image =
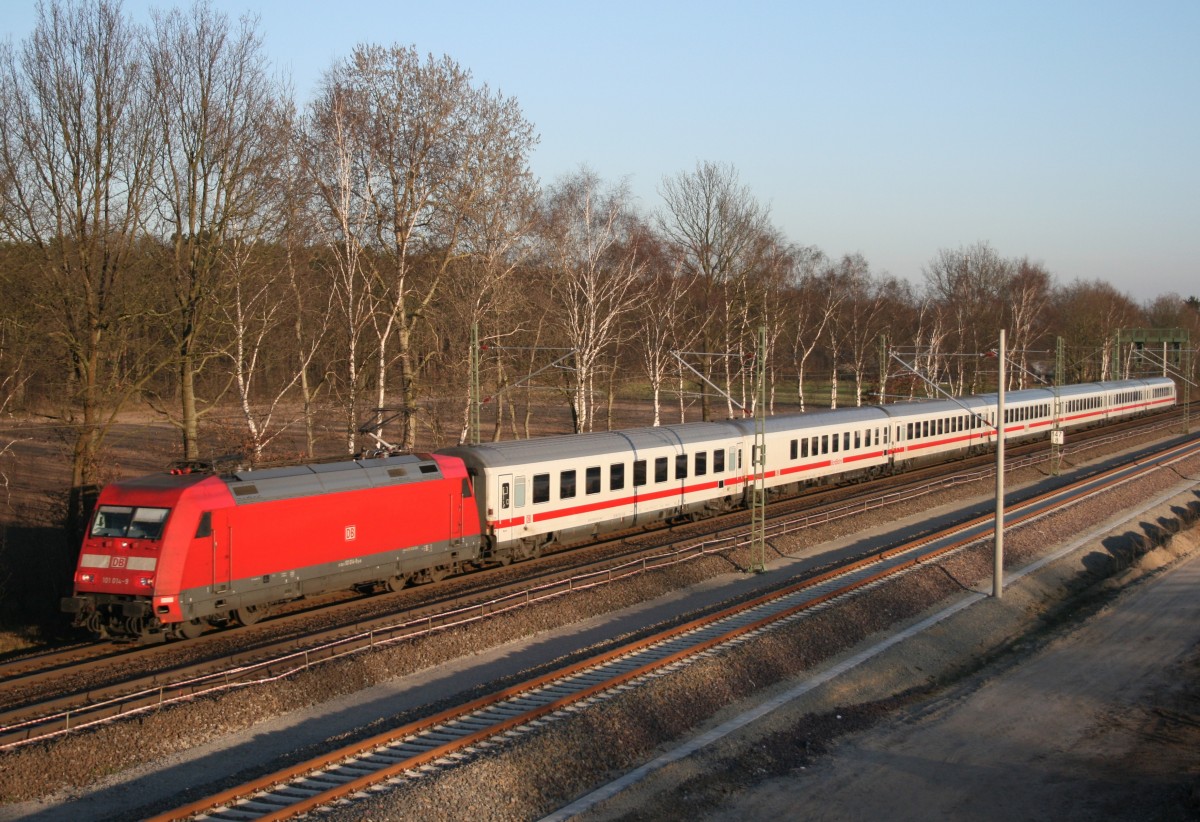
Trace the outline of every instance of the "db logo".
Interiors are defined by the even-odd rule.
[[[356,525],[349,525],[345,527],[345,541],[354,541],[356,538]]]
[[[126,567],[127,558],[123,556],[113,556],[111,558],[110,567],[115,568],[122,568]]]

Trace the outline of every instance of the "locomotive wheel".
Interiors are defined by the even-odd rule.
[[[406,574],[389,577],[385,584],[388,591],[394,593],[403,589],[408,583],[410,576]]]
[[[431,582],[439,582],[446,578],[450,571],[450,567],[442,565],[443,566],[435,566],[428,569],[428,575]]]
[[[180,623],[175,628],[175,633],[178,638],[183,639],[194,639],[198,637],[203,633],[205,625],[197,619]]]
[[[244,626],[249,626],[257,623],[268,614],[268,609],[264,606],[247,606],[238,609],[234,612],[236,619]]]

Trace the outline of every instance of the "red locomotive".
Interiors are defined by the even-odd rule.
[[[153,639],[195,637],[208,625],[257,622],[271,604],[331,590],[386,586],[395,589],[409,581],[431,581],[480,559],[479,519],[472,489],[461,459],[436,455],[405,455],[241,472],[226,476],[183,470],[114,483],[102,489],[75,575],[75,595],[62,600],[62,610],[75,614],[75,623],[108,636]]]

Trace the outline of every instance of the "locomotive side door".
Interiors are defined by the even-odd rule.
[[[450,493],[449,498],[449,535],[451,544],[456,546],[461,544],[463,533],[463,522],[464,512],[463,507],[469,499],[468,481],[464,478],[462,482],[462,491],[458,493]]]
[[[212,589],[214,593],[224,593],[230,590],[233,550],[232,539],[233,541],[232,528],[226,511],[214,511],[212,529]]]

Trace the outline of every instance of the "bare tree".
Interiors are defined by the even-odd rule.
[[[731,297],[738,280],[756,265],[756,253],[763,249],[761,238],[770,233],[767,212],[756,202],[748,188],[741,185],[733,167],[707,162],[697,164],[695,171],[664,179],[660,187],[666,211],[658,217],[660,229],[666,238],[679,249],[685,272],[696,284],[694,320],[701,334],[701,344],[707,354],[727,354],[734,348],[735,318]],[[712,418],[707,389],[702,388],[702,406],[704,419]],[[705,378],[712,379],[713,357],[705,357],[703,367]],[[727,394],[731,386],[728,356],[723,358]]]
[[[927,286],[932,296],[941,302],[948,318],[952,320],[949,346],[961,353],[981,354],[993,347],[998,339],[998,332],[1005,313],[1004,294],[1012,275],[1012,263],[1002,258],[986,243],[978,243],[968,248],[953,250],[941,249],[925,270]],[[955,392],[960,393],[977,393],[980,389],[978,368],[974,367],[975,360],[960,356],[955,362],[956,371]]]
[[[1018,367],[1012,375],[1017,388],[1026,388],[1030,377],[1030,355],[1034,347],[1047,333],[1047,306],[1050,298],[1051,276],[1041,264],[1031,262],[1026,258],[1013,263],[1012,275],[1006,285],[1008,313],[1009,350],[1013,352]]]
[[[643,367],[651,386],[653,409],[653,426],[661,425],[661,404],[663,390],[669,375],[675,372],[678,366],[672,351],[687,349],[695,342],[696,332],[692,324],[684,322],[688,284],[678,269],[662,272],[647,285],[654,299],[644,302],[637,314],[637,336]]]
[[[253,19],[243,18],[236,30],[226,16],[215,11],[207,1],[197,0],[186,14],[180,11],[156,12],[147,47],[153,80],[158,133],[157,168],[157,222],[152,226],[167,246],[166,260],[171,296],[167,328],[175,347],[181,413],[172,420],[181,430],[185,460],[199,458],[199,421],[202,411],[196,380],[210,360],[221,355],[210,326],[223,296],[225,245],[233,240],[248,243],[264,238],[275,219],[268,209],[271,174],[282,158],[280,121],[287,115],[278,85],[270,78],[262,43]]]
[[[374,313],[377,408],[385,407],[391,366],[398,368],[403,420],[402,443],[407,450],[415,446],[420,374],[429,354],[418,346],[418,334],[429,329],[429,312],[461,250],[465,225],[480,213],[481,204],[496,194],[497,177],[527,173],[527,157],[534,138],[515,101],[474,86],[470,74],[448,58],[421,60],[413,48],[362,46],[328,72],[318,111],[329,111],[335,101],[344,114],[346,147],[353,175],[352,197],[361,198],[366,220],[361,224],[344,223],[343,230],[355,230],[353,242],[370,253],[358,257],[370,274],[379,309]]]
[[[27,285],[66,356],[64,421],[73,428],[71,518],[78,523],[84,513],[79,492],[98,481],[97,455],[118,411],[154,370],[153,357],[125,336],[140,328],[135,318],[147,308],[131,297],[130,275],[136,260],[139,225],[147,192],[150,130],[143,62],[138,50],[137,32],[112,1],[39,4],[36,29],[17,51],[9,44],[0,45],[0,180],[0,232],[11,241],[26,245],[36,258],[36,279]]]
[[[646,298],[639,286],[646,263],[639,250],[628,186],[621,185],[606,190],[593,172],[582,170],[558,183],[547,194],[540,234],[549,266],[553,269],[552,290],[568,342],[574,350],[573,415],[576,432],[591,431],[594,423],[595,381],[602,355],[618,342],[626,317]]]
[[[825,335],[826,329],[839,307],[844,296],[827,285],[828,276],[820,273],[829,270],[825,254],[815,247],[805,247],[797,250],[790,297],[788,304],[792,316],[791,341],[791,356],[793,368],[797,379],[797,399],[802,413],[807,409],[804,389],[807,363]]]
[[[362,385],[363,337],[377,309],[378,297],[372,290],[370,280],[362,260],[362,244],[372,217],[367,200],[357,193],[365,183],[360,170],[374,165],[369,142],[358,149],[353,133],[351,93],[330,79],[323,92],[311,106],[305,134],[304,159],[319,200],[316,212],[322,238],[330,255],[328,267],[332,297],[337,308],[344,357],[342,404],[345,423],[345,446],[348,453],[356,452]]]
[[[1067,369],[1072,381],[1105,380],[1121,376],[1113,374],[1112,345],[1120,328],[1138,327],[1143,320],[1142,311],[1134,301],[1106,281],[1076,281],[1055,291],[1053,299],[1058,328],[1069,343]]]

